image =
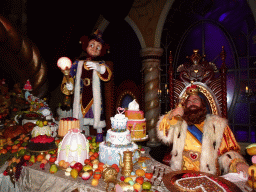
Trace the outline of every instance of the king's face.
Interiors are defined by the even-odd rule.
[[[201,105],[201,100],[199,96],[197,95],[191,95],[188,99],[186,108],[187,107],[188,108],[193,105],[196,105],[194,106],[200,107]]]
[[[95,40],[90,40],[88,44],[88,46],[86,50],[89,55],[95,57],[99,56],[101,53],[102,48],[102,44],[99,42]]]

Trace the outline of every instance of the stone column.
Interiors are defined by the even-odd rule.
[[[150,48],[145,48],[141,50],[142,62],[142,67],[144,74],[144,90],[145,110],[145,114],[147,130],[149,137],[149,142],[146,144],[151,147],[152,147],[160,145],[161,144],[157,141],[156,132],[156,125],[159,118],[159,114],[160,110],[158,94],[160,77],[160,67],[161,57],[163,53],[163,49],[162,48],[158,48],[148,47]]]

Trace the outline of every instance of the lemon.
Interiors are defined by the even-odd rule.
[[[133,181],[133,179],[129,177],[125,178],[124,182],[129,183],[129,181]]]

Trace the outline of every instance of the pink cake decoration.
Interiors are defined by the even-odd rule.
[[[89,159],[89,143],[85,136],[83,134],[82,135],[80,130],[76,128],[77,129],[70,129],[63,139],[59,144],[58,149],[57,159],[55,163],[56,164],[57,164],[62,160],[63,160],[70,163],[73,161],[79,162],[84,165],[84,161],[85,159]]]
[[[28,91],[32,91],[32,87],[29,80],[27,80],[26,84],[25,84],[23,89]]]

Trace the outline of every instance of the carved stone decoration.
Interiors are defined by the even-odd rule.
[[[163,48],[144,48],[146,49],[142,49],[141,54],[143,58],[142,65],[143,65],[144,79],[144,84],[145,106],[145,114],[147,130],[150,140],[148,143],[149,146],[153,146],[157,145],[155,129],[159,116],[159,103],[158,92],[159,88],[160,70],[160,58],[163,52]]]

